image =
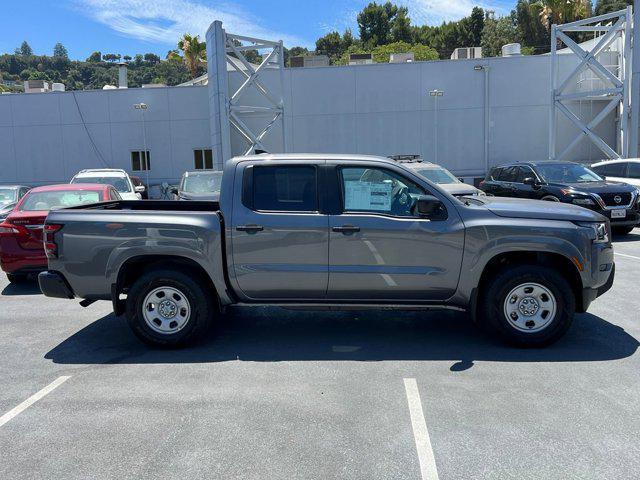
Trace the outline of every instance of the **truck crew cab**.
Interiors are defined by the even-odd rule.
[[[50,270],[39,275],[40,287],[47,296],[112,301],[116,315],[125,314],[131,329],[143,340],[154,345],[179,346],[197,338],[228,305],[275,305],[301,308],[354,308],[451,309],[468,311],[480,324],[510,342],[522,346],[544,346],[558,339],[567,331],[576,311],[584,312],[591,302],[611,287],[615,270],[608,220],[596,212],[566,204],[493,197],[455,197],[401,164],[381,157],[319,154],[287,154],[235,157],[225,165],[219,202],[117,201],[55,211],[48,216],[45,231]]]

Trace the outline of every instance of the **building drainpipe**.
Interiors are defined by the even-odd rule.
[[[484,125],[483,129],[484,143],[484,160],[485,176],[489,169],[489,151],[490,113],[490,95],[489,74],[490,68],[488,64],[484,65],[478,65],[474,66],[474,70],[479,71],[483,71],[484,75]]]
[[[632,58],[631,97],[630,101],[631,111],[631,126],[628,138],[628,153],[630,158],[639,158],[639,149],[638,145],[639,141],[640,117],[640,0],[635,0],[633,8],[633,45]]]

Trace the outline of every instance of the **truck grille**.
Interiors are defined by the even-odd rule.
[[[600,196],[604,202],[606,206],[610,207],[614,207],[618,206],[622,207],[627,206],[631,203],[632,198],[632,194],[628,192],[623,193],[601,193]]]

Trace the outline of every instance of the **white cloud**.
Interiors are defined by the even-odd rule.
[[[401,0],[399,3],[406,5],[409,9],[409,14],[412,19],[414,24],[425,24],[436,25],[446,21],[451,21],[458,20],[469,15],[475,5],[487,10],[493,10],[497,15],[506,14],[505,4],[501,2],[495,2],[487,3],[470,0]]]
[[[227,32],[272,40],[283,40],[286,46],[303,45],[308,43],[298,38],[263,27],[258,19],[254,18],[237,5],[221,4],[214,7],[203,4],[195,0],[75,0],[75,4],[83,13],[123,35],[138,39],[174,45],[184,33],[199,34],[203,40],[207,29],[214,20],[221,20]]]

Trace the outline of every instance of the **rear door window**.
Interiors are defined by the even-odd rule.
[[[260,211],[311,212],[318,211],[317,186],[317,177],[316,168],[312,166],[256,166],[253,170],[253,208]]]
[[[629,163],[628,177],[631,178],[636,179],[640,179],[640,163],[632,162]]]
[[[618,162],[614,163],[604,164],[594,167],[593,170],[598,174],[602,176],[617,177],[626,177],[627,163],[625,162]]]

